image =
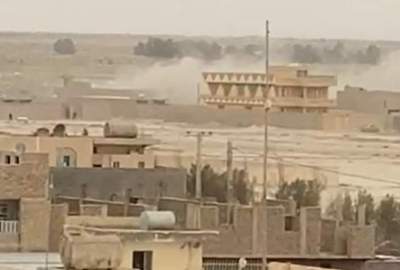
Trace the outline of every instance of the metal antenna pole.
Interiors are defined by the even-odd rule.
[[[266,200],[267,194],[267,166],[268,144],[268,118],[269,102],[268,98],[269,90],[269,23],[267,19],[266,24],[266,51],[265,74],[265,88],[264,99],[265,97],[264,106],[264,130],[264,149],[263,172],[263,200]]]
[[[266,24],[265,51],[266,55],[265,62],[265,86],[264,99],[265,97],[264,106],[264,115],[265,113],[264,120],[264,149],[263,172],[263,201],[265,208],[267,205],[267,165],[268,143],[268,112],[270,107],[269,94],[269,22],[267,19]],[[267,270],[267,256],[268,250],[267,252],[268,247],[267,242],[267,229],[266,225],[267,213],[266,208],[265,210],[263,206],[262,210],[263,214],[261,216],[263,220],[262,224],[265,224],[262,229],[263,229],[262,245],[262,270]]]

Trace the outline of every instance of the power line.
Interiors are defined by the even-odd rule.
[[[350,177],[362,179],[367,180],[373,182],[392,184],[400,187],[400,179],[399,181],[388,179],[381,178],[362,175],[351,173],[342,172],[338,170],[332,169],[327,168],[313,165],[309,165],[296,162],[292,161],[285,160],[279,157],[271,157],[271,156],[268,158],[280,161],[285,163],[299,166],[308,168],[317,169],[321,171],[324,171]]]
[[[271,153],[277,157],[270,156],[269,154],[268,159],[276,160],[280,162],[285,163],[289,165],[296,165],[302,167],[309,168],[332,173],[339,175],[362,179],[367,180],[373,182],[385,183],[395,185],[396,187],[400,187],[400,179],[397,181],[392,179],[388,179],[368,176],[351,173],[344,172],[337,170],[324,167],[322,167],[314,165],[309,165],[292,161],[287,160],[282,158],[274,151],[270,151],[268,152],[273,152]],[[239,148],[235,147],[237,150],[240,149],[240,152],[244,154],[251,154],[248,152],[243,151]]]

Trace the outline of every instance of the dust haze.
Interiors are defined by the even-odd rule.
[[[264,72],[264,58],[226,56],[219,60],[211,62],[204,61],[195,58],[187,57],[181,59],[161,61],[156,61],[142,68],[128,67],[122,68],[118,70],[115,83],[139,89],[147,89],[155,90],[175,103],[183,104],[188,103],[193,104],[197,102],[197,91],[198,83],[202,80],[201,73],[205,71],[242,72]],[[272,65],[282,65],[293,64],[306,66],[312,73],[319,74],[329,74],[338,76],[338,84],[333,89],[330,94],[333,99],[336,95],[336,92],[343,89],[345,85],[361,87],[370,90],[375,90],[400,91],[399,87],[400,83],[400,66],[397,64],[400,60],[400,51],[396,50],[387,54],[378,65],[348,64],[302,64],[290,62],[288,55],[277,54],[271,55]]]

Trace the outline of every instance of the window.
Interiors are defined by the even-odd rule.
[[[294,231],[294,218],[291,216],[285,216],[285,231]]]
[[[145,162],[144,161],[140,161],[139,163],[138,161],[138,168],[145,168]]]
[[[71,163],[70,165],[70,156],[66,156],[68,155],[64,156],[63,157],[63,164],[62,162],[63,166],[64,167],[70,167]]]
[[[115,168],[120,168],[120,162],[116,161],[117,162],[113,162],[112,167]]]
[[[93,164],[93,168],[101,168],[102,166],[102,164]]]
[[[6,155],[5,158],[5,164],[11,164],[11,156],[10,155]]]
[[[133,269],[144,270],[151,270],[152,268],[152,251],[135,251],[134,250],[132,259],[133,259],[132,263],[132,267]]]
[[[19,164],[20,163],[20,159],[19,156],[15,156],[15,164]]]

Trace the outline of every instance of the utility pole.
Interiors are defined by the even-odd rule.
[[[195,136],[196,138],[196,165],[195,186],[195,198],[199,200],[203,199],[202,198],[202,181],[201,177],[202,163],[202,141],[204,136],[211,136],[213,132],[198,131],[194,132],[190,131],[187,131],[186,134],[188,136]]]
[[[200,132],[196,134],[197,146],[196,147],[196,180],[195,184],[196,188],[195,195],[196,199],[201,200],[202,196],[202,188],[201,173],[202,165],[201,158],[202,152],[201,154],[202,148],[202,135]]]
[[[227,184],[226,182],[227,188],[227,199],[228,203],[232,203],[233,201],[233,167],[232,169],[233,163],[233,148],[232,143],[233,142],[229,141],[227,143]]]
[[[266,51],[265,72],[265,89],[264,98],[265,96],[264,105],[264,139],[263,174],[263,200],[266,200],[267,196],[267,170],[268,148],[268,123],[269,125],[268,117],[268,113],[271,106],[271,104],[269,98],[269,22],[267,19],[266,24],[266,40],[265,47]]]
[[[265,96],[264,105],[264,149],[263,172],[263,206],[261,209],[263,213],[260,218],[264,218],[262,224],[265,224],[262,229],[263,229],[262,238],[262,270],[267,270],[267,252],[268,254],[267,247],[267,238],[268,240],[267,234],[266,221],[268,217],[266,217],[268,211],[263,207],[267,208],[267,172],[268,138],[268,114],[271,104],[269,98],[269,22],[267,19],[266,23],[265,51],[266,56],[265,61],[265,89],[264,98]]]

